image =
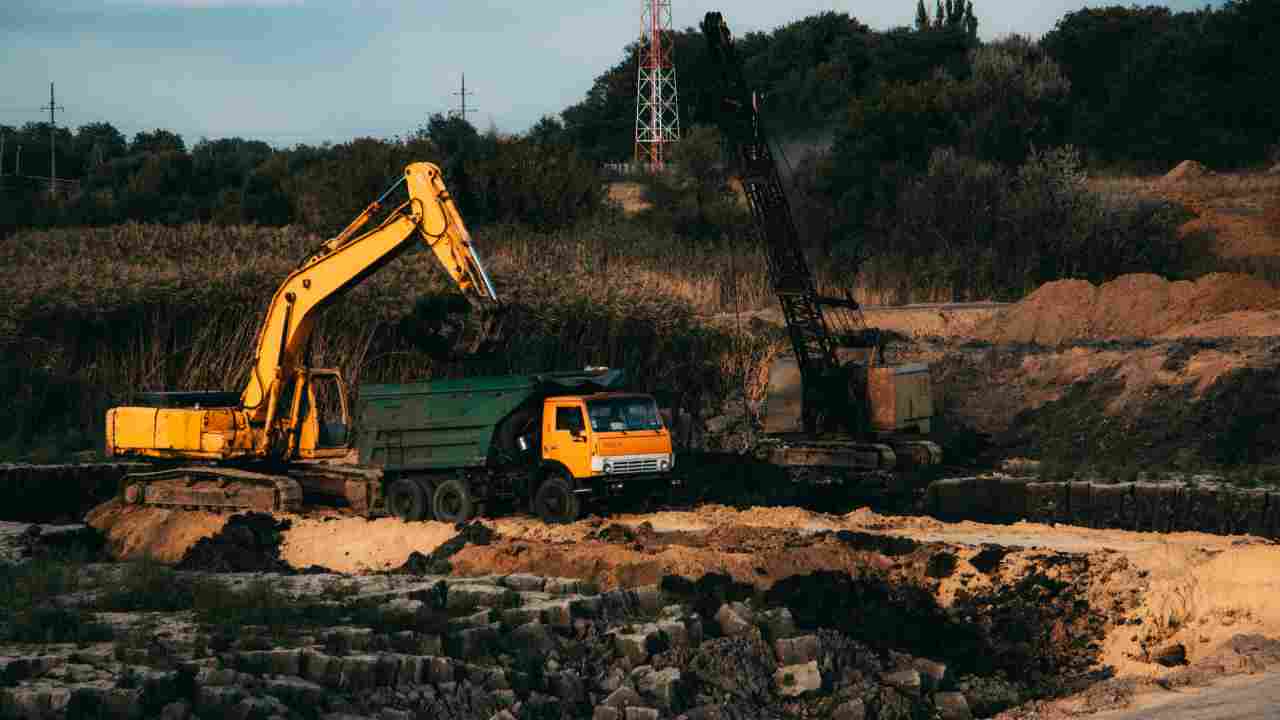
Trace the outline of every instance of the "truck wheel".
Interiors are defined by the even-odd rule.
[[[573,522],[578,518],[581,508],[580,500],[574,492],[571,484],[560,473],[549,477],[540,485],[535,497],[535,508],[538,515],[544,522],[556,524]]]
[[[433,513],[436,520],[455,524],[469,522],[474,516],[474,505],[470,491],[465,482],[456,478],[449,478],[440,483],[436,488],[433,499]]]
[[[393,482],[388,490],[386,501],[389,511],[395,516],[406,522],[418,521],[426,517],[428,508],[428,497],[422,486],[414,480],[409,478],[399,478]]]

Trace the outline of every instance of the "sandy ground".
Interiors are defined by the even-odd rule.
[[[1151,692],[1136,698],[1133,707],[1092,715],[1093,720],[1269,720],[1280,717],[1280,674],[1269,673],[1264,675],[1243,675],[1224,679],[1210,687]]]

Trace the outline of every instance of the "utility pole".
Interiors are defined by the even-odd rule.
[[[56,111],[65,110],[65,108],[55,104],[54,83],[50,82],[50,98],[49,105],[43,109],[49,110],[50,118],[50,195],[56,195],[56,151],[55,147],[56,131]]]
[[[465,82],[465,74],[463,72],[461,82],[461,91],[452,94],[460,96],[460,109],[454,111],[456,116],[460,117],[466,121],[467,113],[476,111],[476,108],[468,108],[466,98],[468,94],[475,94],[467,92]]]
[[[4,175],[5,146],[7,138],[7,133],[0,129],[0,178]]]

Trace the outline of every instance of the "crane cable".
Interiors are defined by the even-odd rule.
[[[734,303],[735,321],[735,349],[740,359],[743,357],[742,346],[744,335],[742,331],[740,301],[740,291],[736,269],[736,251],[733,241],[729,238],[729,257],[731,285]],[[749,439],[754,433],[749,403],[747,397],[750,360],[744,360],[741,375],[741,385],[740,392],[742,399],[744,413],[743,420],[746,425]],[[747,446],[744,450],[749,449],[750,440],[748,440]]]

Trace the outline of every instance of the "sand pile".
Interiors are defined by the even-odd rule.
[[[1179,331],[1230,313],[1280,309],[1280,289],[1252,275],[1216,273],[1191,281],[1171,282],[1152,274],[1130,274],[1098,286],[1082,280],[1065,280],[1048,283],[1010,309],[993,318],[978,329],[978,337],[994,342],[1032,342],[1044,345],[1053,345],[1083,339],[1146,338],[1179,335]]]
[[[1173,182],[1196,179],[1215,174],[1203,164],[1193,160],[1185,160],[1179,164],[1167,174],[1162,177],[1162,181],[1169,182]]]

